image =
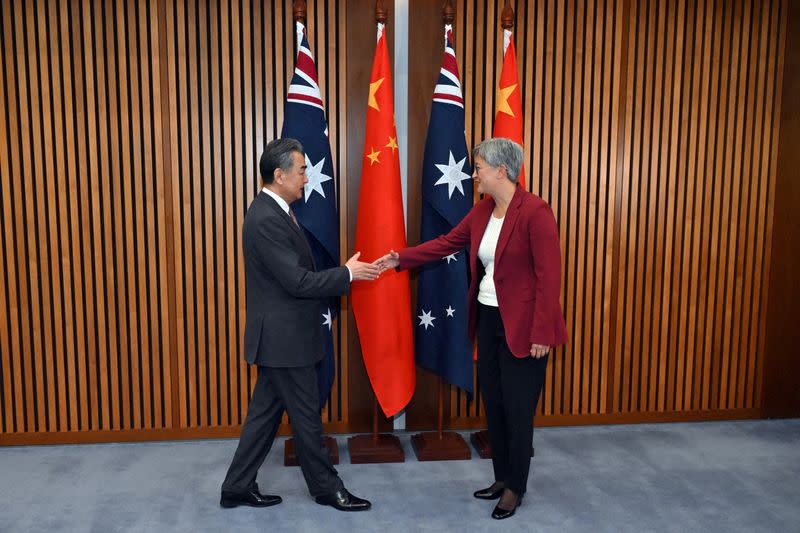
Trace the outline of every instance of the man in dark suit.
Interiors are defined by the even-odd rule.
[[[371,503],[349,493],[331,463],[327,451],[322,444],[323,430],[319,412],[320,406],[315,364],[324,357],[321,329],[322,299],[349,293],[351,281],[376,279],[379,274],[378,266],[358,261],[358,252],[343,266],[317,272],[309,245],[289,206],[303,196],[303,187],[308,181],[303,146],[295,139],[279,139],[268,143],[258,165],[265,186],[248,208],[243,225],[243,249],[245,264],[247,310],[244,340],[244,354],[248,363],[257,365],[258,374],[238,446],[222,487],[220,505],[226,507],[245,505],[263,507],[282,502],[279,496],[261,494],[256,483],[257,472],[271,448],[284,411],[288,412],[299,462],[309,490],[318,503],[349,511],[369,510]]]

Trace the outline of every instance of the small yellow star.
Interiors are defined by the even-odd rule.
[[[496,103],[496,111],[505,113],[513,117],[514,113],[509,105],[508,100],[510,96],[516,88],[518,84],[514,84],[505,88],[499,88],[500,95],[499,96]]]
[[[384,146],[390,148],[391,147],[393,154],[398,147],[398,146],[396,142],[396,137],[389,137],[389,143]]]
[[[370,84],[368,106],[373,108],[378,111],[380,111],[377,101],[375,96],[378,89],[383,82],[385,78],[381,78]]]
[[[380,151],[375,151],[374,147],[371,148],[372,152],[368,154],[367,155],[367,156],[370,160],[370,164],[371,166],[376,163],[380,163],[379,158]]]

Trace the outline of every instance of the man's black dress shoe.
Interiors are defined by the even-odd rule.
[[[517,500],[516,504],[513,509],[508,510],[500,508],[499,504],[495,507],[491,515],[492,518],[495,519],[500,520],[508,518],[514,515],[516,510],[520,506],[522,499],[522,495],[520,495]]]
[[[261,494],[256,486],[243,493],[236,493],[222,490],[220,504],[222,508],[231,508],[239,506],[266,507],[278,504],[282,502],[282,497],[275,495],[271,495]]]
[[[501,487],[494,490],[492,488],[494,485],[474,492],[473,494],[475,498],[487,500],[499,499],[503,492],[504,488],[505,487]]]
[[[367,500],[355,496],[348,492],[346,488],[342,488],[331,494],[323,496],[317,496],[316,501],[318,504],[331,506],[341,511],[364,511],[371,508],[371,503]]]

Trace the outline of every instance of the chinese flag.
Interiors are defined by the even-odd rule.
[[[394,118],[391,72],[383,25],[379,23],[377,46],[371,73],[355,244],[355,251],[361,251],[361,261],[371,261],[387,253],[390,249],[399,250],[406,247],[405,230],[397,139]],[[415,372],[412,333],[410,294],[408,273],[390,270],[383,273],[377,281],[354,281],[351,291],[351,299],[366,368],[378,402],[387,417],[393,416],[404,408],[411,399],[415,386]]]
[[[496,112],[493,133],[493,137],[502,137],[510,139],[524,146],[523,141],[523,125],[521,99],[521,90],[518,79],[516,54],[511,31],[504,29],[504,41],[505,49],[503,65],[500,77],[498,91],[496,95]],[[526,189],[524,166],[519,175],[519,183],[522,188]]]

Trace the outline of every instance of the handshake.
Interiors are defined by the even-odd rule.
[[[344,265],[351,271],[353,281],[365,280],[369,281],[377,279],[382,273],[389,269],[396,268],[399,264],[399,254],[393,250],[371,263],[359,262],[360,252],[356,252]]]

